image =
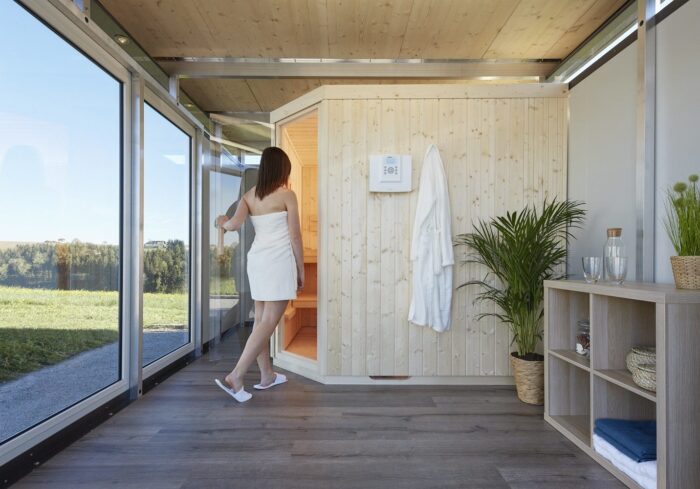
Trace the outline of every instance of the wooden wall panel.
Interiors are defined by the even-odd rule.
[[[381,254],[380,237],[382,225],[381,220],[381,198],[379,194],[373,193],[366,194],[367,202],[367,281],[366,288],[367,292],[366,303],[366,354],[367,364],[366,371],[367,375],[381,375],[380,352],[381,324],[381,304],[380,291],[381,287],[380,258]],[[381,115],[381,100],[367,100],[367,155],[379,153],[381,149],[381,134],[382,130]],[[329,165],[338,164],[343,164],[343,162],[329,162]]]
[[[539,205],[545,197],[566,197],[566,160],[567,100],[563,98],[429,99],[361,99],[324,101],[328,116],[328,161],[318,163],[328,168],[319,184],[325,185],[328,197],[327,220],[324,224],[328,244],[327,275],[328,284],[327,353],[327,376],[510,376],[509,356],[511,337],[508,327],[491,318],[476,321],[477,314],[494,310],[491,304],[474,303],[476,289],[466,288],[453,291],[452,330],[439,334],[428,328],[410,324],[407,319],[412,285],[410,245],[422,160],[429,144],[437,143],[447,174],[451,205],[453,235],[471,230],[475,221],[521,208],[530,202]],[[390,152],[413,155],[412,193],[377,194],[367,192],[368,155]],[[479,266],[461,264],[465,249],[455,251],[454,287],[471,278],[483,278],[487,272]]]
[[[328,114],[329,133],[327,174],[327,181],[319,183],[327,186],[328,196],[327,219],[321,231],[328,233],[328,256],[326,273],[328,277],[328,295],[327,300],[328,308],[326,329],[327,333],[327,348],[326,367],[328,375],[340,375],[342,358],[342,292],[343,288],[342,279],[342,243],[341,228],[343,219],[341,194],[342,188],[342,164],[333,164],[342,161],[342,139],[338,142],[338,132],[342,123],[342,101],[329,101]]]

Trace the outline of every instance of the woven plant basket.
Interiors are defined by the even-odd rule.
[[[633,375],[633,380],[636,384],[645,389],[656,392],[656,364],[641,364],[636,367],[632,373]]]
[[[700,289],[700,256],[671,256],[671,264],[676,287],[680,289]]]
[[[522,401],[529,404],[538,405],[544,404],[544,360],[525,360],[518,358],[514,351],[510,357],[511,364],[515,379],[517,394],[518,398]]]
[[[655,347],[633,347],[626,357],[626,365],[631,374],[641,364],[651,364],[656,363],[656,354]]]

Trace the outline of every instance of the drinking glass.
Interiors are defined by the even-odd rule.
[[[611,282],[618,285],[623,283],[626,277],[627,269],[627,257],[605,257],[605,265],[608,277]]]
[[[600,257],[582,257],[583,274],[586,282],[589,283],[595,283],[600,280],[602,269],[602,261]]]

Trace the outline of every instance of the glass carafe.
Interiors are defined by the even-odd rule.
[[[607,240],[604,249],[604,267],[605,279],[617,283],[622,283],[626,276],[626,265],[627,257],[625,245],[621,237],[622,228],[609,228],[607,231]]]

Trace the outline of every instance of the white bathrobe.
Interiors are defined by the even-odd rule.
[[[421,173],[411,249],[411,259],[413,263],[413,284],[412,299],[408,319],[413,323],[430,327],[439,332],[447,331],[450,327],[451,314],[452,278],[454,259],[451,229],[451,221],[449,199],[446,177],[439,151],[435,145],[431,145],[426,152]]]

